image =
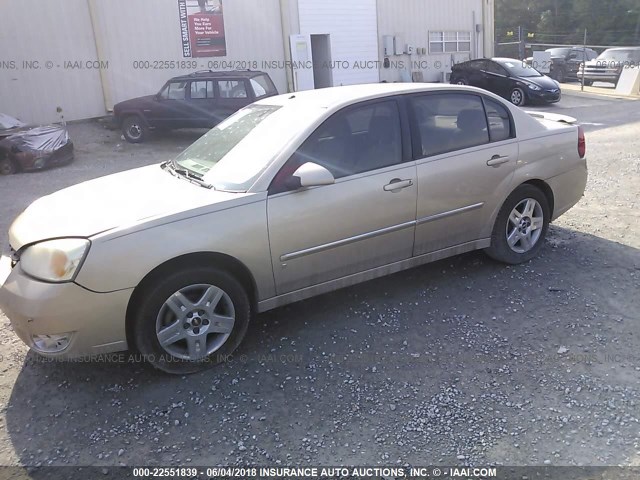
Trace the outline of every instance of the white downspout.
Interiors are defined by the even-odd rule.
[[[101,66],[103,65],[104,53],[101,37],[97,34],[97,18],[95,4],[95,0],[87,0],[95,46],[96,50],[97,58]],[[113,105],[110,87],[106,73],[106,69],[100,68],[99,70],[100,74],[101,84],[105,109],[108,113],[113,111]]]

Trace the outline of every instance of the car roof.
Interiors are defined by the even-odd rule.
[[[459,91],[481,93],[487,93],[486,91],[473,87],[436,83],[376,83],[333,87],[314,90],[301,91],[274,96],[258,101],[257,104],[266,105],[287,106],[295,104],[300,107],[329,109],[336,108],[367,100],[406,93],[417,93],[433,91]]]
[[[619,47],[609,48],[604,51],[611,51],[630,50],[640,50],[640,46],[633,46],[631,47]]]
[[[200,71],[189,74],[182,75],[171,78],[169,81],[176,81],[196,79],[213,79],[231,77],[238,77],[251,78],[265,74],[267,73],[261,71],[243,70],[217,71],[208,70],[206,71]]]

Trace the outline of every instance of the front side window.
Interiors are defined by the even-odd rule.
[[[170,82],[164,89],[161,93],[161,98],[168,100],[185,100],[186,96],[186,92],[187,82]]]
[[[240,80],[219,80],[218,85],[220,94],[220,98],[248,98],[246,87],[244,81]]]
[[[418,159],[489,143],[489,133],[483,104],[480,96],[465,94],[437,94],[410,97],[410,104],[413,112],[415,128],[414,136],[414,156]]]
[[[402,159],[402,146],[400,120],[397,103],[392,100],[348,109],[335,114],[320,126],[301,147],[295,155],[296,161],[301,165],[307,162],[312,162],[324,166],[337,178],[365,172],[401,163]]]

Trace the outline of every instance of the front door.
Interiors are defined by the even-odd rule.
[[[188,93],[189,81],[177,81],[175,82],[170,82],[161,92],[158,96],[152,111],[147,113],[147,117],[152,126],[162,128],[183,128],[189,126],[190,118]]]
[[[518,156],[518,146],[508,110],[498,102],[487,97],[474,94],[450,93],[437,93],[412,96],[409,101],[414,119],[414,150],[417,159],[418,183],[417,221],[414,255],[420,255],[490,237],[492,226],[491,221],[493,214],[512,189],[512,179]]]
[[[394,100],[385,100],[348,108],[333,115],[312,134],[285,165],[272,183],[268,200],[268,222],[273,266],[277,292],[280,295],[410,258],[413,248],[416,211],[416,169],[403,139],[398,103]],[[336,178],[335,184],[291,191],[286,186],[286,181],[299,166],[309,161],[326,167]]]

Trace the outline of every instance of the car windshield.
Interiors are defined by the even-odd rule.
[[[640,61],[640,49],[630,49],[626,50],[607,50],[602,53],[596,60],[613,60],[622,62],[627,61]]]
[[[253,104],[239,111],[215,127],[183,152],[175,160],[176,164],[201,176],[217,190],[234,191],[246,191],[287,143],[304,127],[305,119],[315,117],[311,111],[301,112],[292,107],[285,108],[275,105]]]
[[[516,60],[511,61],[498,61],[496,62],[506,68],[511,76],[522,77],[539,77],[543,75],[532,67],[527,65],[523,65],[523,62]]]
[[[25,124],[17,119],[5,114],[0,113],[0,130],[6,130],[10,129],[24,126]]]

